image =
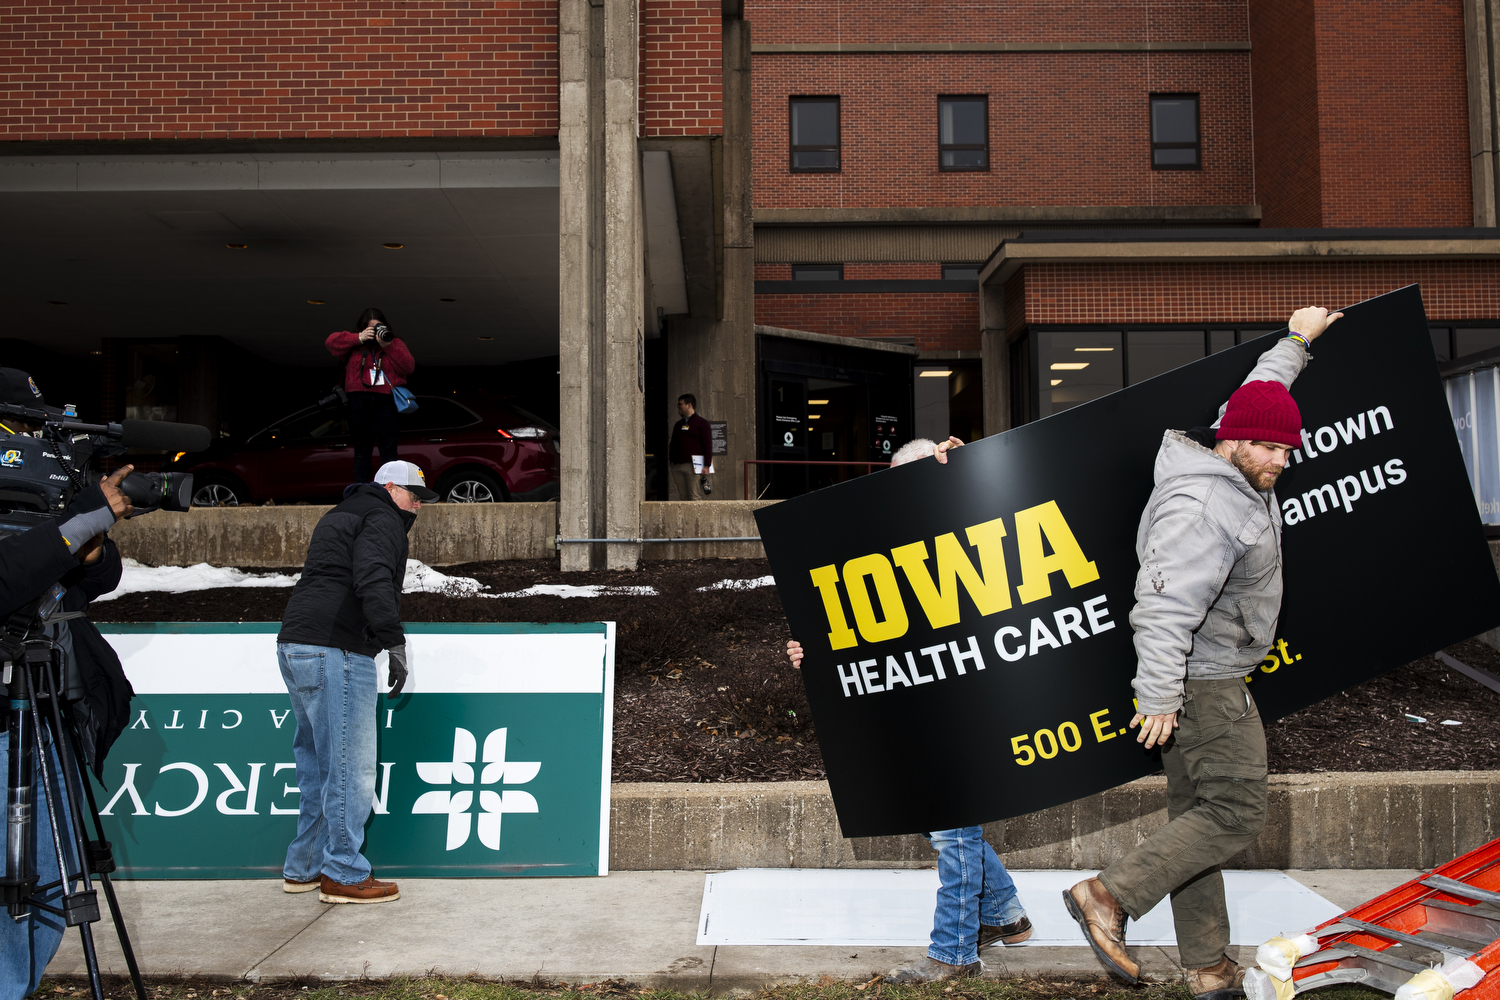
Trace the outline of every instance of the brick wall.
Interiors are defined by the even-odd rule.
[[[509,135],[556,134],[557,121],[556,0],[499,0],[487,4],[458,0],[291,0],[287,2],[33,3],[7,4],[2,13],[4,139],[16,140]]]
[[[722,0],[650,0],[644,3],[641,19],[642,50],[641,135],[648,136],[710,135],[723,133],[722,82]]]
[[[1463,6],[1455,0],[1315,0],[1322,170],[1323,225],[1331,227],[1384,226],[1472,226]]]
[[[1254,159],[1257,202],[1263,207],[1263,227],[1322,227],[1321,146],[1312,139],[1318,135],[1318,69],[1313,0],[1259,0],[1249,6],[1255,135]]]
[[[1028,205],[1177,205],[1248,204],[1254,202],[1249,53],[1050,53],[756,54],[752,71],[755,205],[762,208],[810,207]],[[795,95],[841,95],[842,171],[834,174],[792,174],[788,162],[788,97]],[[1150,168],[1149,93],[1200,92],[1205,169],[1198,171],[1154,171]],[[991,170],[984,172],[938,171],[937,98],[940,94],[989,94]],[[860,16],[879,21],[876,10]],[[757,42],[766,40],[757,21]]]
[[[886,294],[810,295],[762,294],[755,297],[755,323],[847,337],[914,337],[919,350],[979,350],[980,343],[977,295],[971,293],[894,293]]]
[[[1413,283],[1420,283],[1427,316],[1433,321],[1500,318],[1500,261],[1412,261],[1387,263],[1321,262],[1126,265],[1040,264],[1024,267],[1024,316],[1027,323],[1082,323],[1283,322],[1299,306],[1321,304],[1335,306],[1357,302]],[[1011,287],[1007,285],[1007,327],[1012,324]]]
[[[756,43],[838,42],[847,43],[908,42],[1061,42],[1222,41],[1246,39],[1246,0],[1196,0],[1192,3],[1172,4],[1133,0],[1086,4],[1045,3],[1038,0],[981,5],[955,0],[916,2],[909,0],[820,0],[745,0],[746,17],[754,23]]]

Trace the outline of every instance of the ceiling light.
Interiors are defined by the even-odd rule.
[[[66,306],[69,304],[65,301],[53,300],[49,300],[49,305],[60,306]]]
[[[317,299],[308,299],[306,304],[317,305],[321,305],[326,304],[325,300]]]
[[[399,243],[385,243],[381,245],[388,250],[398,250],[403,248],[405,244]]]
[[[91,350],[87,353],[94,356],[98,356],[102,354],[102,350]]]
[[[826,399],[821,399],[817,400],[808,400],[809,405],[827,405],[831,402]]]
[[[491,336],[479,336],[477,340],[484,341],[493,341],[495,337]]]
[[[820,419],[822,414],[809,414],[807,419],[810,421]]]
[[[919,377],[946,377],[951,376],[952,370],[924,370],[919,372]]]
[[[1051,386],[1056,386],[1060,384],[1064,380],[1060,379],[1051,379],[1050,382]]]
[[[1079,352],[1111,352],[1116,348],[1112,347],[1077,347],[1072,350]]]
[[[1059,363],[1051,363],[1050,370],[1080,370],[1089,366],[1088,362],[1080,363]]]
[[[249,245],[241,243],[229,243],[225,244],[226,248],[240,250],[247,249]]]

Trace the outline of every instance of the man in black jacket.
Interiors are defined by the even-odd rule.
[[[399,898],[398,885],[373,879],[370,862],[360,852],[374,800],[376,769],[377,685],[374,655],[384,648],[389,654],[390,699],[398,696],[406,679],[406,645],[399,607],[408,551],[407,534],[423,501],[437,501],[416,464],[395,460],[380,467],[373,484],[350,485],[343,501],[323,516],[313,532],[301,577],[291,595],[278,637],[278,659],[297,723],[293,747],[300,798],[298,831],[287,852],[283,883],[286,892],[320,891],[320,901],[331,903],[381,903]]]

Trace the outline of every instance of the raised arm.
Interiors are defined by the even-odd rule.
[[[1259,357],[1256,365],[1245,379],[1245,383],[1256,381],[1276,381],[1289,389],[1310,359],[1306,347],[1295,337],[1284,337]],[[1290,331],[1310,343],[1323,333],[1333,322],[1342,317],[1343,313],[1331,313],[1323,307],[1305,307],[1295,311],[1288,323]],[[1222,405],[1213,427],[1217,428],[1227,406],[1227,401]]]

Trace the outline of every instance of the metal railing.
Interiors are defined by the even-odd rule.
[[[742,460],[744,467],[744,500],[750,500],[749,476],[750,466],[755,465],[829,466],[865,466],[867,473],[875,467],[889,467],[889,461],[834,461],[812,460]]]

